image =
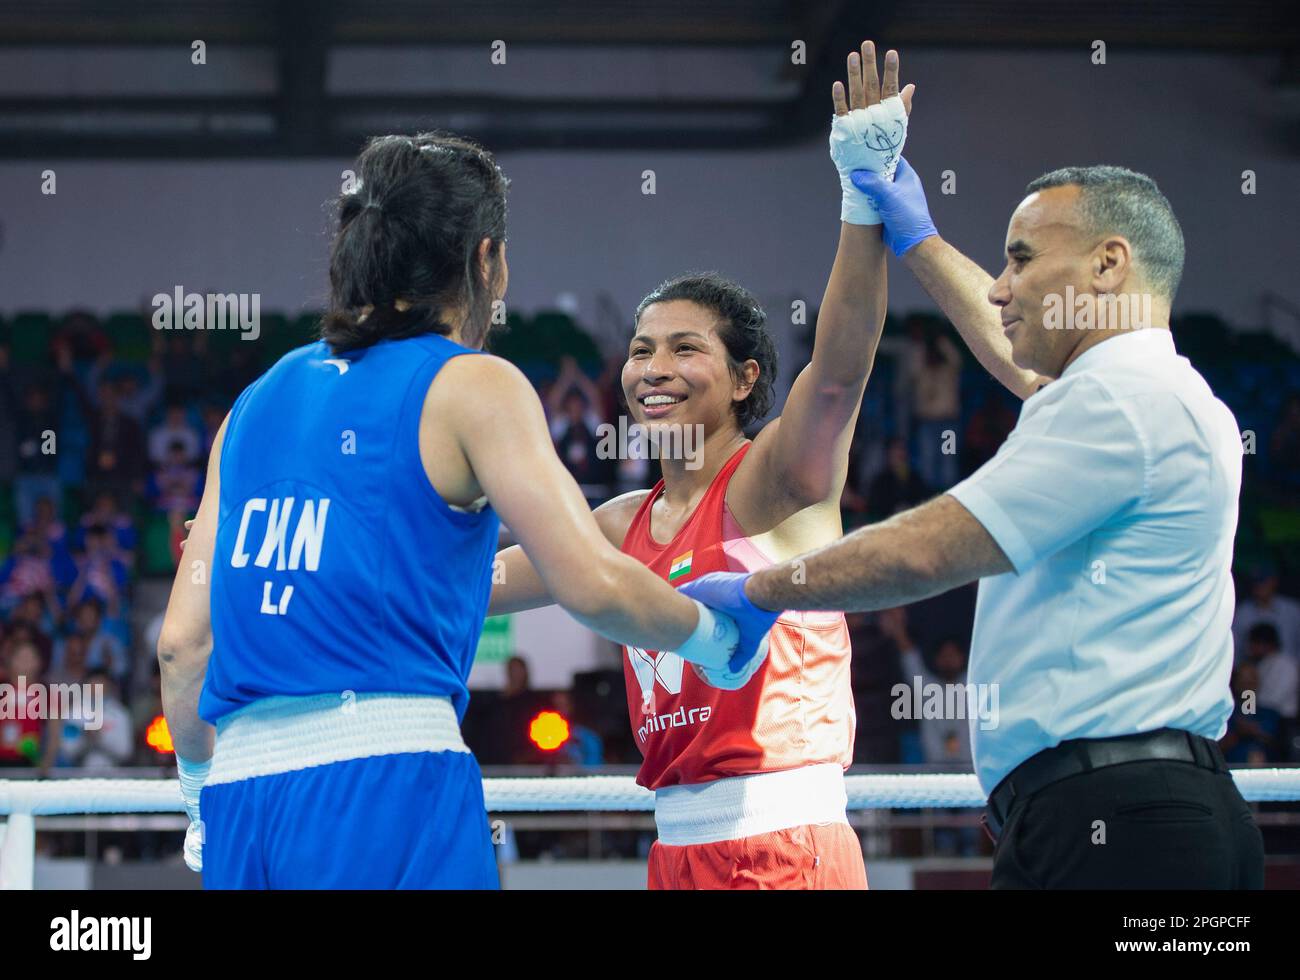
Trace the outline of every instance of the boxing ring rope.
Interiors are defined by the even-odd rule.
[[[9,818],[0,829],[0,890],[33,888],[36,815],[183,812],[178,783],[173,779],[56,779],[52,780],[0,780],[0,814]],[[654,795],[626,776],[489,778],[482,781],[488,812],[605,811],[653,811]],[[975,808],[984,806],[985,798],[973,774],[924,774],[849,775],[845,778],[849,809]],[[1232,774],[1245,800],[1252,802],[1300,801],[1300,768],[1235,769]]]

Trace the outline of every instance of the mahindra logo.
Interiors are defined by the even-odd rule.
[[[643,694],[643,704],[648,708],[653,699],[653,687],[656,682],[669,694],[681,694],[684,660],[673,651],[648,651],[635,647],[628,647],[628,657]]]

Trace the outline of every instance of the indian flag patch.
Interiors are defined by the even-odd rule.
[[[673,581],[690,573],[691,569],[693,554],[693,549],[672,560],[668,575],[668,581]]]

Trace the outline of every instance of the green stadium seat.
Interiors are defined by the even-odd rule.
[[[54,329],[51,317],[44,312],[23,312],[15,315],[9,324],[12,363],[16,366],[26,366],[45,365],[52,363],[49,348]]]
[[[296,339],[293,346],[300,346],[314,342],[319,339],[320,326],[323,313],[319,311],[301,313],[293,322],[289,328]]]
[[[171,552],[171,530],[166,514],[152,513],[144,525],[140,561],[142,574],[150,575],[171,576],[175,570]]]
[[[518,313],[510,312],[507,316],[505,325],[494,330],[489,336],[487,347],[492,353],[505,359],[519,367],[538,358],[535,340],[531,335],[530,325],[526,319]]]
[[[1266,507],[1258,511],[1258,519],[1264,541],[1275,547],[1294,546],[1300,543],[1300,514],[1290,508]]]
[[[535,315],[532,326],[541,357],[549,363],[557,366],[565,356],[573,356],[582,367],[590,373],[599,371],[603,360],[596,342],[566,313],[555,311],[543,311]]]
[[[118,312],[109,316],[104,323],[104,329],[110,340],[116,358],[123,361],[140,364],[146,363],[152,351],[154,328],[141,314],[134,312]]]
[[[76,487],[66,486],[63,489],[63,498],[61,502],[61,512],[59,516],[70,532],[77,526],[84,511],[85,503],[82,490]]]
[[[258,349],[257,354],[260,361],[264,366],[269,366],[289,351],[300,345],[295,342],[296,334],[290,327],[289,321],[281,314],[263,312],[260,318],[260,336],[256,342],[239,340],[238,343],[256,343]]]

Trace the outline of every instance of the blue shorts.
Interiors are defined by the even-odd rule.
[[[401,753],[367,757],[204,787],[199,801],[204,828],[203,883],[207,889],[498,889],[499,881],[478,763],[469,752],[441,751]]]

